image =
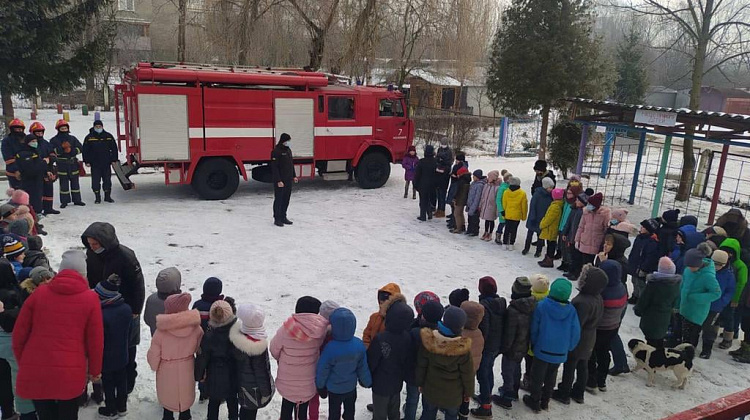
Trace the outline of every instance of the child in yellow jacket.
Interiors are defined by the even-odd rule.
[[[548,268],[554,267],[554,259],[559,231],[558,229],[564,204],[563,200],[565,193],[565,189],[553,189],[551,193],[553,201],[549,207],[540,223],[540,227],[539,240],[545,240],[547,244],[547,252],[543,260],[538,262],[538,266]]]
[[[521,180],[517,177],[511,177],[508,183],[509,187],[504,193],[502,197],[502,205],[503,211],[500,215],[506,220],[505,230],[503,236],[503,242],[506,250],[514,250],[514,247],[520,222],[526,220],[528,212],[528,200],[525,192],[520,188]]]

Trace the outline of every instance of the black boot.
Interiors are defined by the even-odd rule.
[[[710,359],[712,351],[713,343],[713,342],[708,341],[704,340],[702,350],[699,356],[702,359]]]
[[[97,405],[101,404],[104,400],[102,383],[100,382],[98,383],[94,382],[93,385],[93,392],[92,392],[90,397],[92,401],[94,401]]]
[[[541,407],[540,402],[534,401],[534,400],[531,396],[531,395],[526,394],[528,395],[524,395],[523,400],[524,404],[532,410],[533,412],[538,413],[541,411]]]
[[[114,201],[111,197],[111,192],[109,191],[105,191],[105,196],[104,201],[110,203],[114,203]]]
[[[101,202],[101,196],[99,192],[95,192],[95,204],[100,204]]]
[[[61,209],[63,209],[67,207],[67,203],[61,203],[60,206]]]

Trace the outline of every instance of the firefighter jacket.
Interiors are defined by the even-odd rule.
[[[18,165],[16,160],[16,156],[21,150],[25,149],[25,135],[22,133],[11,133],[3,139],[0,147],[6,167],[6,174],[9,176],[15,176],[19,171]]]
[[[82,150],[83,157],[83,161],[88,164],[95,167],[106,167],[119,160],[118,155],[118,148],[114,138],[111,134],[106,131],[97,134],[92,127],[89,134],[84,139]]]
[[[69,175],[78,169],[78,160],[77,155],[81,154],[82,150],[82,146],[80,142],[76,137],[69,134],[60,132],[50,140],[50,142],[56,156],[58,170],[60,171],[60,175]]]

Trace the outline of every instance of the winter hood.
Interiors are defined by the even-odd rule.
[[[390,297],[385,301],[380,304],[379,311],[380,316],[384,318],[386,317],[388,311],[393,304],[400,302],[406,304],[406,300],[404,296],[399,292],[391,293]]]
[[[531,315],[536,307],[538,299],[532,296],[526,298],[516,299],[512,300],[508,305],[509,308],[512,307],[517,310],[521,313],[527,315]]]
[[[350,310],[346,308],[338,308],[331,314],[330,318],[331,330],[333,339],[337,341],[348,341],[353,339],[356,328],[356,318]]]
[[[156,322],[157,330],[179,337],[186,337],[190,335],[196,327],[200,328],[201,321],[199,311],[195,310],[189,310],[171,314],[161,314],[156,316]]]
[[[568,310],[569,303],[562,303],[555,300],[549,297],[547,297],[537,304],[537,309],[543,306],[546,312],[552,318],[559,321],[562,321],[577,314],[575,310]]]
[[[721,243],[720,248],[728,248],[732,250],[735,255],[735,261],[741,259],[741,248],[740,244],[738,240],[733,238],[728,238]]]
[[[748,222],[739,209],[733,208],[719,218],[715,224],[724,228],[727,232],[728,236],[736,238],[740,238],[743,237],[748,227]]]
[[[54,293],[62,295],[72,295],[90,291],[88,282],[81,274],[74,270],[70,269],[64,269],[55,276],[48,285]]]
[[[621,265],[617,261],[607,260],[602,262],[600,266],[601,270],[607,274],[608,282],[602,293],[602,297],[606,300],[618,299],[627,293],[625,287],[621,281]]]
[[[308,313],[300,313],[294,314],[285,321],[283,327],[294,340],[302,342],[319,339],[326,335],[328,323],[323,317],[318,314]]]
[[[607,274],[600,269],[598,269],[590,265],[583,266],[582,272],[578,280],[577,287],[581,294],[599,296],[607,286],[609,281]]]
[[[462,303],[460,308],[466,313],[467,317],[466,323],[464,328],[468,330],[476,330],[481,322],[484,316],[485,311],[484,306],[479,303],[470,301],[466,301]]]
[[[116,234],[114,226],[105,222],[94,222],[86,229],[81,237],[84,246],[88,249],[91,249],[86,238],[92,238],[99,242],[106,250],[111,250],[119,247],[119,241]]]
[[[652,283],[675,284],[681,282],[681,275],[677,274],[667,274],[656,272],[650,274],[646,276],[646,281]]]
[[[235,322],[230,329],[229,338],[231,342],[238,350],[247,355],[252,356],[256,356],[264,353],[268,348],[268,341],[265,339],[255,340],[243,334],[240,329],[241,327],[241,323]]]
[[[609,259],[616,260],[624,256],[625,252],[631,245],[631,243],[628,238],[618,233],[613,233],[612,235],[614,239],[613,247],[609,254]]]
[[[426,350],[434,354],[449,356],[459,356],[469,353],[471,349],[471,339],[469,338],[459,336],[453,338],[445,337],[436,330],[432,330],[428,328],[423,328],[420,332],[422,343]]]

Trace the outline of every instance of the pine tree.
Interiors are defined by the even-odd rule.
[[[0,20],[2,27],[0,37],[0,54],[4,57],[0,61],[0,93],[2,97],[3,113],[6,119],[13,118],[14,114],[11,98],[13,94],[31,95],[43,92],[64,92],[80,85],[85,78],[92,75],[103,66],[107,58],[107,42],[114,34],[114,23],[99,18],[100,13],[112,6],[112,0],[3,0],[0,9]]]
[[[550,138],[549,150],[550,148],[550,160],[554,167],[560,169],[565,179],[567,179],[569,170],[575,168],[577,161],[580,146],[581,130],[581,126],[566,119],[562,119],[551,128],[549,136]]]
[[[615,99],[619,102],[631,104],[642,104],[648,84],[646,70],[643,59],[642,39],[634,24],[618,46],[617,53],[617,65],[618,79],[615,85]]]
[[[509,114],[521,114],[533,109],[541,109],[542,121],[539,152],[539,158],[546,158],[546,141],[550,110],[558,100],[567,96],[605,97],[611,92],[613,84],[611,63],[601,52],[601,41],[592,35],[593,17],[588,0],[513,0],[512,6],[503,13],[500,27],[493,42],[487,81],[488,94],[494,108]]]

